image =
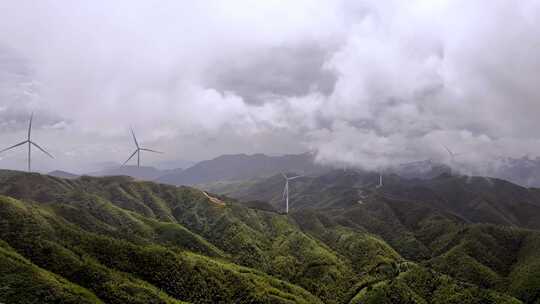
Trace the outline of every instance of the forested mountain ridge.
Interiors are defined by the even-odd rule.
[[[491,225],[470,224],[459,218],[436,211],[420,211],[409,214],[397,204],[373,194],[360,207],[325,210],[314,209],[298,210],[289,215],[243,207],[241,203],[225,197],[208,194],[226,204],[218,204],[199,190],[138,181],[125,177],[63,179],[49,176],[0,170],[0,301],[11,303],[179,303],[355,303],[518,303],[536,303],[539,299],[539,237],[537,231]],[[474,271],[452,266],[457,261],[467,261]],[[509,247],[513,254],[505,256]]]
[[[472,223],[488,223],[507,226],[516,226],[525,228],[540,229],[540,189],[523,187],[504,180],[475,176],[452,175],[446,173],[431,179],[406,179],[394,174],[383,176],[383,187],[378,190],[379,175],[373,172],[336,170],[320,175],[303,176],[290,184],[291,209],[346,209],[355,207],[369,197],[377,196],[380,200],[387,201],[412,202],[440,212],[451,213],[465,221]],[[279,210],[283,208],[282,194],[284,183],[282,175],[276,175],[271,177],[253,182],[207,186],[207,190],[227,195],[244,201],[259,200],[268,202]]]

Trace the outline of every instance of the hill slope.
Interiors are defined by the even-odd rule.
[[[28,286],[37,292],[42,303],[173,303],[189,302],[194,303],[367,303],[371,302],[450,303],[519,303],[515,296],[529,304],[538,299],[539,288],[534,284],[538,277],[537,232],[519,229],[502,243],[514,246],[518,253],[507,259],[496,256],[479,256],[475,250],[459,251],[474,259],[497,274],[501,279],[487,285],[473,277],[462,277],[444,267],[453,261],[443,255],[467,246],[460,246],[460,231],[475,228],[457,219],[434,212],[406,214],[392,203],[377,204],[377,200],[338,212],[314,209],[294,212],[290,216],[244,207],[237,201],[188,187],[177,187],[137,181],[127,177],[81,178],[70,180],[47,176],[0,170],[0,264],[21,271],[20,277],[14,277],[0,270],[0,302],[32,303],[32,297],[25,297]],[[400,237],[388,238],[386,226],[399,233]],[[489,227],[471,235],[480,237],[489,234]],[[501,267],[495,267],[494,261],[501,261]],[[422,246],[422,252],[412,253]]]
[[[337,208],[354,208],[367,199],[375,197],[379,200],[416,203],[437,211],[453,214],[468,222],[475,223],[488,223],[536,229],[540,229],[540,189],[525,188],[503,180],[479,177],[456,176],[444,174],[432,179],[405,179],[395,175],[384,175],[384,187],[378,189],[376,186],[379,178],[378,174],[368,172],[335,170],[318,176],[299,178],[290,183],[291,209],[298,210],[307,208],[314,209]],[[254,182],[208,187],[208,191],[213,191],[246,201],[258,200],[269,202],[280,211],[283,206],[282,194],[284,183],[283,176],[276,175],[271,177]]]

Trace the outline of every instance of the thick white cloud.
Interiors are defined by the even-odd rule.
[[[540,1],[524,1],[514,5],[506,1],[481,2],[477,1],[456,1],[429,6],[424,0],[415,4],[397,5],[389,8],[382,4],[349,30],[346,41],[326,64],[339,75],[333,95],[329,97],[326,107],[329,119],[335,122],[330,132],[316,133],[315,137],[320,137],[320,158],[329,161],[342,159],[372,169],[402,162],[428,158],[444,159],[446,155],[442,145],[447,145],[457,152],[464,152],[459,161],[469,167],[483,160],[502,155],[519,156],[526,154],[538,155],[538,129],[540,122],[536,117],[540,109],[540,92],[536,83],[539,75],[540,61],[539,53],[540,41],[538,22]]]
[[[23,135],[28,111],[36,111],[36,133],[59,157],[55,163],[42,163],[44,168],[57,167],[81,171],[91,162],[122,161],[132,149],[127,126],[132,125],[143,142],[169,152],[162,157],[169,159],[201,159],[224,153],[253,152],[284,153],[314,149],[322,162],[345,163],[375,169],[405,161],[429,158],[447,160],[442,144],[464,153],[461,162],[469,164],[500,155],[540,155],[540,119],[540,90],[537,84],[540,74],[540,2],[533,0],[514,2],[500,0],[490,1],[365,1],[140,1],[3,1],[0,5],[0,67],[9,67],[10,72],[0,74],[0,131],[3,144],[8,145]],[[0,166],[19,167],[25,157],[20,151],[4,155]],[[159,160],[149,154],[147,162]]]

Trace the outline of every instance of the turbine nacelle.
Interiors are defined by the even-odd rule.
[[[300,177],[304,177],[301,175],[289,177],[285,174],[283,172],[282,175],[287,181],[296,179]]]

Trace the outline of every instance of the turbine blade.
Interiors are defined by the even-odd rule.
[[[29,141],[27,140],[26,140],[22,142],[17,144],[4,149],[0,151],[0,153],[4,152],[19,146],[27,143]]]
[[[454,155],[454,153],[445,145],[442,146],[444,147],[451,157],[455,156]]]
[[[286,195],[287,188],[287,184],[286,184],[283,191],[282,199],[285,199]]]
[[[281,173],[284,178],[287,179],[288,179],[287,175],[283,173]]]
[[[157,153],[163,154],[165,152],[162,152],[158,151],[145,148],[140,148],[140,150],[152,152]]]
[[[30,140],[31,135],[32,123],[33,117],[33,113],[32,111],[29,122],[28,135],[27,139]]]
[[[290,177],[287,179],[291,180],[296,179],[302,177],[304,177],[300,175],[298,176]]]
[[[139,148],[139,145],[134,132],[132,128],[130,126],[130,128],[132,135],[133,138],[137,148]]]
[[[135,155],[138,151],[138,149],[134,151],[133,154],[121,165],[123,166],[132,158],[134,157],[132,156],[136,156]]]
[[[55,158],[48,152],[37,144],[31,141],[29,142],[36,147],[44,153],[53,159]]]

